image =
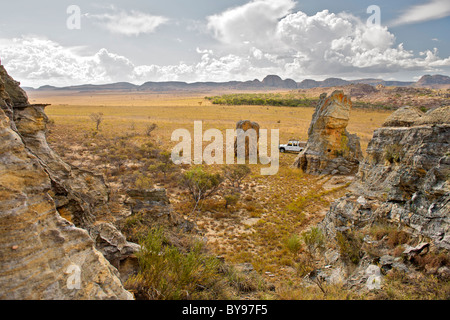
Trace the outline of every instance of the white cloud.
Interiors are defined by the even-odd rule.
[[[17,79],[24,79],[28,85],[47,83],[54,85],[69,85],[79,83],[101,83],[115,81],[126,81],[131,79],[135,68],[132,62],[125,57],[109,52],[103,48],[93,55],[88,56],[84,56],[78,53],[79,48],[64,47],[53,41],[43,38],[29,36],[10,40],[0,40],[0,55],[2,58],[2,62]]]
[[[391,26],[395,26],[416,23],[432,20],[439,19],[450,16],[450,0],[429,0],[427,3],[416,5],[410,7],[406,10],[395,20],[390,23]]]
[[[292,12],[294,2],[290,0],[273,1],[265,0],[255,0],[242,6],[230,9],[208,18],[209,31],[218,40],[214,47],[197,48],[198,61],[193,63],[181,63],[170,65],[137,65],[130,59],[103,49],[93,54],[83,54],[83,50],[71,47],[65,47],[51,40],[35,37],[23,37],[12,40],[0,40],[0,58],[14,77],[26,81],[27,85],[39,84],[66,85],[85,83],[101,83],[121,81],[128,81],[138,84],[148,81],[217,81],[261,79],[268,74],[277,74],[284,78],[299,80],[306,78],[322,78],[330,76],[344,77],[377,76],[385,74],[388,78],[401,71],[431,72],[450,66],[450,58],[441,58],[436,48],[417,53],[405,49],[404,44],[396,44],[396,38],[387,27],[368,25],[355,16],[343,13],[336,14],[325,10],[312,15],[301,12]]]
[[[109,13],[89,15],[88,17],[97,21],[102,27],[115,34],[120,34],[128,36],[137,36],[141,34],[153,33],[161,25],[166,23],[170,20],[165,17],[152,15],[133,10],[132,12],[118,11],[116,8],[114,13]]]
[[[270,22],[263,27],[253,20],[253,16],[250,12],[250,6],[261,7],[273,2],[259,1],[253,1],[248,4],[226,11],[209,19],[210,28],[216,38],[227,45],[225,48],[230,48],[229,44],[238,43],[240,48],[235,51],[248,56],[247,60],[254,66],[264,67],[277,66],[278,74],[297,79],[306,75],[330,75],[360,73],[360,74],[385,73],[408,70],[429,70],[436,67],[449,66],[450,58],[444,59],[439,58],[437,51],[428,51],[421,57],[416,57],[414,52],[405,50],[403,44],[395,45],[396,38],[386,27],[374,25],[368,25],[357,17],[344,13],[335,14],[325,10],[310,16],[303,12],[288,13],[291,8],[287,0],[280,7],[272,6],[272,10],[266,10],[266,16],[271,17]],[[267,57],[262,64],[261,57]]]
[[[289,14],[295,5],[295,2],[291,0],[254,0],[246,4],[225,11],[219,14],[213,15],[207,18],[208,23],[207,25],[217,39],[224,43],[238,46],[243,43],[250,44],[254,44],[262,36],[267,37],[271,37],[275,31],[278,20]]]

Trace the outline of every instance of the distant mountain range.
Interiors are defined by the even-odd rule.
[[[28,91],[50,91],[54,90],[87,92],[94,91],[123,91],[127,92],[136,91],[149,91],[158,92],[182,90],[182,91],[195,90],[212,90],[216,89],[247,90],[270,89],[304,89],[333,87],[354,84],[362,84],[390,86],[396,86],[405,87],[410,86],[415,87],[442,88],[446,88],[450,87],[450,77],[442,75],[424,75],[418,82],[392,81],[387,81],[380,79],[368,79],[346,80],[338,78],[329,78],[322,81],[318,81],[310,79],[306,79],[300,82],[297,82],[291,79],[283,79],[276,75],[268,75],[261,82],[257,79],[250,81],[207,82],[199,82],[189,83],[176,81],[158,82],[146,82],[141,85],[137,85],[126,82],[122,82],[99,85],[86,84],[82,85],[63,87],[57,87],[46,85],[36,89],[29,87],[23,87]]]

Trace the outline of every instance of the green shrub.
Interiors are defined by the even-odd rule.
[[[363,242],[360,235],[354,233],[350,231],[346,232],[337,232],[336,236],[336,240],[339,247],[340,254],[343,259],[352,263],[355,265],[359,263],[361,255],[361,249]]]
[[[251,173],[251,170],[247,165],[243,164],[238,164],[234,165],[228,165],[223,168],[223,174],[226,179],[231,183],[232,187],[239,191],[241,188],[242,181]]]
[[[138,189],[151,189],[153,185],[153,182],[151,178],[145,175],[139,175],[136,179],[135,183],[135,187]]]
[[[229,105],[253,105],[276,106],[287,106],[291,107],[308,106],[311,104],[312,100],[308,99],[304,94],[300,94],[295,92],[292,92],[288,94],[273,93],[239,94],[226,94],[221,96],[207,97],[204,98],[208,100],[214,104]]]
[[[219,260],[202,252],[203,246],[202,242],[195,242],[188,252],[184,253],[180,250],[172,245],[168,245],[163,233],[163,230],[159,228],[153,228],[141,242],[141,250],[136,254],[139,262],[140,270],[138,274],[130,278],[127,282],[127,286],[140,297],[145,299],[166,300],[173,300],[203,298],[202,291],[212,288],[218,279],[218,274]]]
[[[204,171],[202,167],[196,167],[184,173],[184,174],[181,180],[181,186],[187,189],[193,201],[197,204],[201,201],[215,194],[218,189],[223,181],[223,177],[217,173],[215,174]]]
[[[323,248],[325,243],[325,238],[320,228],[316,227],[312,227],[311,229],[305,232],[301,235],[301,238],[306,246],[306,248],[310,256],[311,257],[315,257],[317,251]]]

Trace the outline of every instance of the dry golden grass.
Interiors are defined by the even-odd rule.
[[[163,142],[171,146],[170,140],[171,132],[178,128],[184,128],[193,131],[193,121],[202,120],[204,129],[215,128],[220,130],[233,129],[237,121],[247,119],[258,122],[263,129],[280,129],[280,143],[294,137],[306,141],[308,128],[315,108],[301,107],[232,106],[214,105],[203,97],[212,93],[190,93],[178,94],[156,93],[106,93],[30,92],[30,99],[31,103],[52,103],[45,109],[50,118],[63,125],[75,124],[81,128],[86,129],[95,127],[89,118],[90,113],[100,112],[104,113],[104,121],[101,126],[104,134],[113,134],[118,131],[128,130],[132,124],[137,131],[142,130],[150,123],[155,123],[159,126],[155,133]],[[361,140],[361,145],[364,152],[376,128],[380,127],[391,111],[353,109],[348,127],[349,133],[357,133]]]

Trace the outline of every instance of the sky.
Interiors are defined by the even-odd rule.
[[[62,86],[84,84],[100,84],[124,81],[139,84],[149,81],[176,81],[195,82],[199,81],[262,80],[266,75],[274,74],[300,82],[305,79],[323,80],[329,77],[339,77],[344,79],[379,78],[390,80],[415,81],[425,74],[437,74],[450,75],[450,0],[365,0],[353,1],[317,0],[313,1],[295,0],[121,0],[99,1],[73,0],[15,0],[1,3],[0,8],[0,60],[10,74],[24,86],[38,87],[44,85]]]

